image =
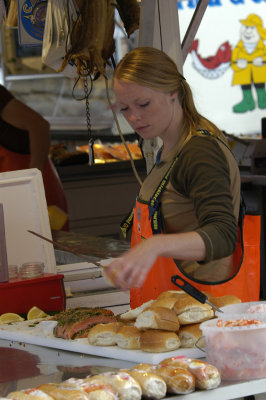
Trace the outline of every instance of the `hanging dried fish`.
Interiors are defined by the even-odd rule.
[[[10,27],[17,27],[18,25],[18,7],[17,0],[10,0],[9,5],[6,22],[6,25]]]
[[[104,72],[105,66],[115,49],[114,38],[114,0],[77,0],[77,4],[80,10],[80,14],[71,33],[71,45],[65,56],[59,72],[63,71],[67,64],[73,62],[77,65],[77,71],[80,76],[101,74]]]
[[[114,28],[115,30],[115,4],[114,0],[112,0],[107,2],[107,12],[106,21],[105,34],[103,47],[102,52],[102,56],[106,63],[115,51]]]
[[[116,0],[117,2],[117,8],[121,19],[123,23],[128,36],[129,37],[133,32],[139,28],[140,11],[140,7],[137,1],[138,0]]]

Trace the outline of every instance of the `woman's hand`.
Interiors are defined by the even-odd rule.
[[[183,260],[200,261],[205,259],[206,250],[204,242],[199,234],[195,232],[186,232],[188,233],[172,234],[163,234],[155,235],[143,240],[130,250],[125,253],[120,257],[111,262],[105,269],[105,273],[110,279],[116,287],[126,290],[132,288],[142,286],[150,270],[158,257],[163,256]]]
[[[140,243],[125,253],[120,257],[111,262],[105,269],[105,274],[109,277],[116,287],[126,290],[135,287],[140,287],[144,282],[148,273],[155,262],[159,254],[159,245],[158,240],[161,235],[157,235],[144,240]]]

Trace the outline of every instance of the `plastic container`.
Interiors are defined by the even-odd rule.
[[[254,324],[245,326],[225,327],[218,327],[217,324],[218,319],[214,319],[203,322],[200,326],[204,336],[206,356],[206,360],[217,367],[220,372],[222,381],[241,381],[266,377],[266,315],[262,313],[258,314],[229,314],[221,318],[224,321],[242,319],[246,319],[250,320],[257,319],[261,321],[261,324]]]
[[[254,310],[256,310],[255,313],[264,313],[266,316],[266,301],[255,301],[253,302],[248,302],[233,304],[222,307],[221,306],[222,313],[215,311],[215,314],[219,317],[223,317],[225,313],[226,314],[238,314],[254,313]]]
[[[21,278],[25,279],[29,279],[39,277],[43,275],[44,271],[44,263],[42,262],[29,262],[22,264],[22,266],[20,268],[20,274]]]

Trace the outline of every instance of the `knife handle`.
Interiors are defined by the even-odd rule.
[[[202,303],[205,303],[207,299],[207,296],[203,293],[193,286],[188,282],[178,275],[175,275],[171,277],[171,282],[183,290],[197,300]],[[177,280],[180,281],[182,282],[180,283],[178,283]]]

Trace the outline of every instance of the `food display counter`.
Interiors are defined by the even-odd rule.
[[[0,396],[5,397],[12,391],[25,389],[49,382],[58,383],[70,378],[83,378],[89,375],[126,368],[132,368],[134,363],[126,361],[94,356],[85,355],[81,353],[74,353],[67,351],[54,349],[12,341],[0,339]],[[198,390],[190,394],[169,396],[169,399],[184,400],[197,400],[201,399],[212,400],[227,400],[243,398],[249,399],[248,396],[259,395],[256,399],[264,399],[266,396],[266,379],[259,379],[255,380],[242,382],[223,382],[218,388],[207,391]]]
[[[68,206],[70,231],[84,233],[95,236],[107,236],[120,237],[120,223],[134,205],[134,201],[139,190],[140,186],[136,177],[133,172],[130,161],[117,158],[98,159],[100,162],[90,166],[86,160],[79,162],[79,157],[76,158],[78,148],[85,148],[88,144],[88,135],[83,131],[72,132],[72,131],[55,131],[51,133],[52,139],[52,143],[57,144],[65,145],[68,151],[69,158],[63,155],[62,162],[54,159],[54,161],[58,174],[62,183]],[[121,138],[117,135],[106,134],[102,135],[96,131],[93,135],[95,142],[99,140],[106,145],[105,150],[107,150],[108,144],[121,143]],[[142,181],[146,175],[146,164],[143,158],[134,159],[135,168]],[[127,134],[124,139],[129,143],[136,142],[136,134]],[[105,153],[107,157],[116,154],[109,147],[110,153]],[[125,156],[124,152],[121,157]]]

